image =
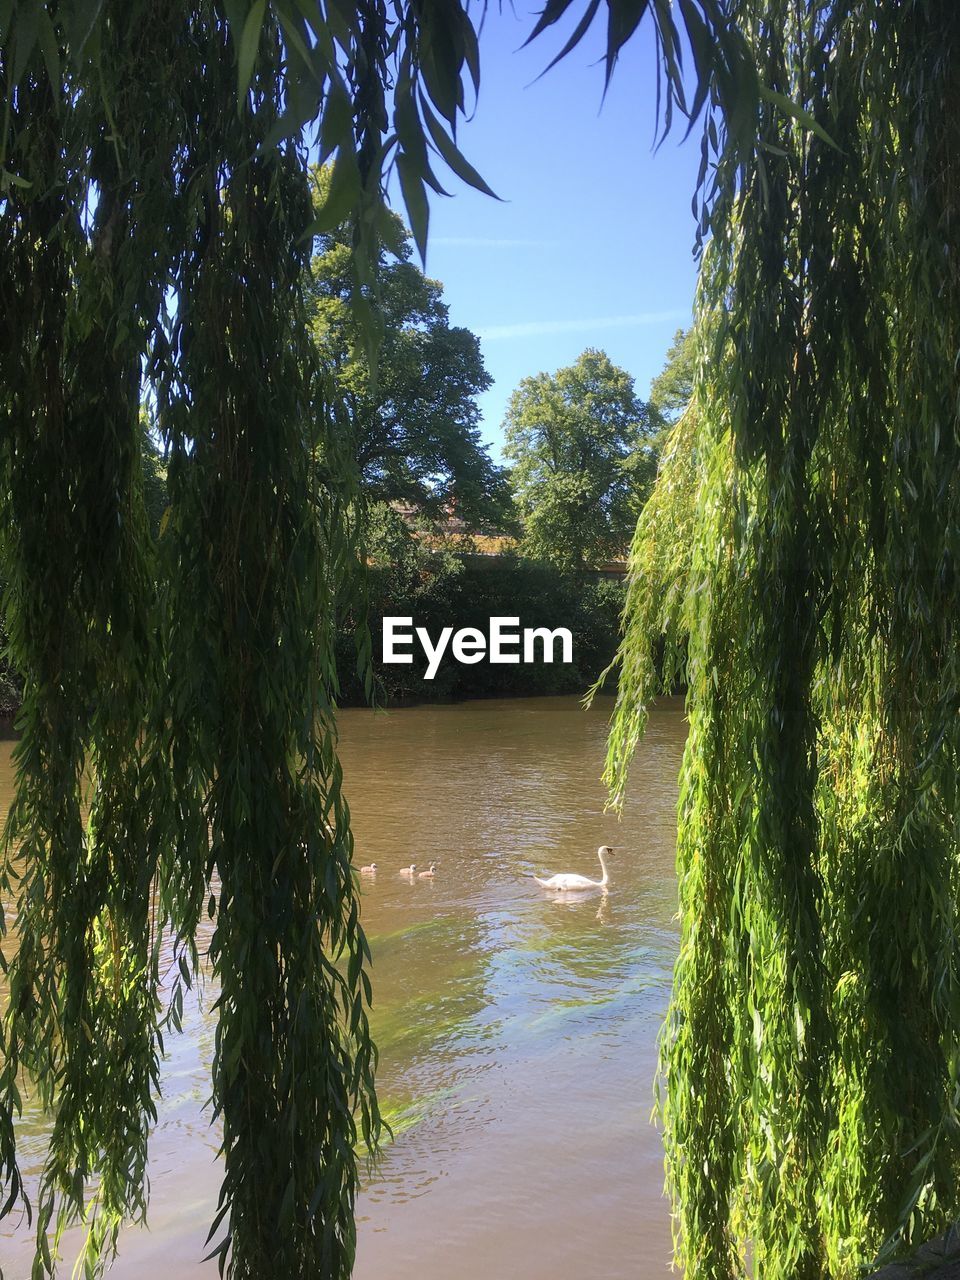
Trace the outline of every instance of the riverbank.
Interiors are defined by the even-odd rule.
[[[536,696],[583,695],[612,660],[618,647],[625,588],[623,578],[563,572],[547,564],[521,560],[486,565],[420,555],[413,565],[370,570],[366,620],[371,648],[368,654],[380,704],[395,705]],[[572,637],[572,660],[510,664],[442,662],[432,679],[426,679],[427,661],[418,649],[410,666],[383,662],[382,638],[384,617],[409,617],[435,637],[445,628],[474,628],[486,635],[493,617],[518,618],[520,628],[567,629]],[[363,645],[362,618],[360,613],[346,617],[338,633],[337,654],[341,705],[363,706],[368,699],[357,647]]]
[[[600,570],[571,573],[547,564],[503,555],[488,557],[427,550],[410,539],[409,560],[369,567],[363,603],[345,611],[338,624],[335,641],[339,688],[338,704],[344,708],[370,705],[366,664],[372,674],[375,705],[396,707],[495,698],[583,695],[612,661],[620,641],[620,618],[626,596],[624,575]],[[449,626],[487,631],[491,617],[518,617],[521,627],[570,630],[572,637],[572,660],[511,665],[486,662],[466,666],[446,660],[432,679],[425,679],[427,664],[420,652],[412,665],[388,665],[382,661],[382,633],[384,616],[410,616],[434,635]],[[22,694],[22,677],[9,663],[0,658],[0,740],[12,737]],[[615,678],[611,676],[607,691],[615,691]],[[6,636],[0,623],[0,642]]]

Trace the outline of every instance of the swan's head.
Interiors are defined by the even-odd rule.
[[[603,857],[610,855],[617,850],[620,846],[611,846],[603,845],[598,848],[598,856]]]

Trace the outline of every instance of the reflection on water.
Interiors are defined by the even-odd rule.
[[[377,875],[363,877],[363,918],[374,956],[374,1029],[381,1051],[378,1091],[395,1134],[360,1198],[357,1280],[472,1280],[490,1276],[535,1280],[644,1280],[665,1275],[670,1251],[669,1215],[661,1195],[662,1151],[650,1118],[657,1031],[664,1011],[676,942],[674,861],[676,782],[685,729],[679,704],[670,700],[655,709],[633,772],[623,823],[604,813],[601,773],[608,702],[585,714],[571,698],[405,708],[386,715],[354,710],[341,713],[342,756],[360,863],[377,862]],[[216,1136],[204,1119],[214,1027],[193,1001],[184,1011],[184,1035],[169,1040],[162,1106],[151,1155],[151,1229],[127,1231],[112,1275],[122,1280],[216,1275],[215,1263],[198,1264],[217,1195]],[[610,893],[550,895],[531,876],[559,870],[597,875],[596,848],[601,842],[625,846],[612,858]],[[0,1256],[16,1280],[28,1274],[29,1232],[2,1224]],[[27,1114],[22,1131],[25,1166],[38,1168],[45,1128],[42,1117]],[[434,879],[404,879],[401,866],[438,864]],[[0,805],[9,800],[9,763],[5,745],[0,767]]]

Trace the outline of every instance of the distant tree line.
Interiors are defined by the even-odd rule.
[[[355,627],[368,629],[373,641],[372,660],[378,701],[391,702],[582,693],[611,659],[617,644],[625,590],[621,580],[569,572],[546,560],[531,560],[514,551],[494,557],[463,555],[452,541],[433,544],[414,535],[394,510],[382,504],[371,512],[368,554],[367,592],[362,614],[347,613],[337,637],[342,701],[362,704],[367,695],[355,658]],[[415,649],[413,665],[383,664],[379,658],[383,616],[408,616],[436,637],[444,626],[474,627],[486,634],[490,616],[516,617],[524,627],[569,628],[573,637],[573,663],[491,664],[461,665],[447,657],[432,681],[424,678],[425,663]]]
[[[437,537],[436,508],[424,503],[416,520],[389,501],[370,501],[366,513],[367,592],[360,615],[352,608],[342,620],[337,641],[342,700],[359,704],[367,697],[355,659],[356,628],[369,628],[377,695],[384,702],[582,693],[610,663],[618,645],[625,594],[625,579],[597,572],[604,562],[623,559],[655,479],[660,453],[691,395],[693,363],[689,333],[677,332],[647,403],[637,398],[631,378],[601,351],[589,349],[569,368],[524,379],[510,400],[505,423],[508,492],[512,501],[497,520],[473,528],[517,534],[496,557],[471,555],[470,523],[463,534]],[[379,660],[383,618],[388,615],[409,616],[435,636],[444,625],[485,627],[490,616],[520,617],[524,626],[571,629],[575,646],[573,663],[462,666],[448,659],[431,682],[424,679],[424,662],[415,655],[413,665],[385,665]]]

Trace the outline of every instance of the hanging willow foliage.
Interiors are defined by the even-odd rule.
[[[960,985],[958,820],[960,541],[960,264],[960,8],[949,2],[855,3],[740,0],[735,17],[754,49],[762,85],[754,156],[728,148],[718,128],[708,244],[698,295],[699,376],[693,404],[634,545],[620,688],[607,768],[612,794],[621,798],[627,765],[660,680],[659,651],[667,645],[666,676],[684,672],[690,729],[681,782],[678,856],[682,937],[662,1055],[668,1172],[677,1212],[679,1256],[691,1280],[742,1276],[748,1255],[762,1280],[854,1277],[863,1265],[943,1229],[960,1215]],[[663,516],[691,532],[689,550],[674,550]],[[782,94],[817,124],[803,129],[783,111]]]
[[[4,966],[10,993],[0,1040],[0,1213],[31,1206],[18,1167],[15,1124],[25,1080],[54,1118],[36,1201],[36,1275],[53,1271],[64,1227],[85,1222],[84,1268],[93,1275],[115,1248],[122,1221],[145,1216],[147,1145],[166,1027],[178,1027],[184,991],[209,960],[218,993],[212,1098],[223,1128],[223,1182],[211,1245],[231,1277],[347,1276],[352,1266],[359,1145],[379,1140],[367,952],[350,864],[352,844],[335,748],[333,626],[355,566],[349,491],[322,377],[313,364],[302,302],[313,231],[354,216],[358,310],[374,259],[387,151],[395,156],[415,210],[430,179],[424,130],[456,170],[465,166],[451,136],[477,58],[475,33],[460,8],[313,7],[283,3],[14,2],[0,6],[0,484],[4,493],[2,541],[12,656],[25,677],[15,802],[9,818],[0,890],[17,903]],[[145,389],[170,456],[170,501],[158,546],[151,546],[143,510],[138,423]],[[328,202],[312,210],[302,126],[318,116],[320,153],[335,159]],[[205,910],[215,919],[209,957],[197,954],[196,929]],[[172,946],[177,980],[171,992],[160,965]]]

